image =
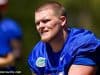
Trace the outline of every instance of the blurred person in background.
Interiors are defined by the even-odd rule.
[[[37,30],[40,35],[41,39],[41,41],[39,41],[33,49],[31,53],[28,58],[28,63],[31,70],[33,74],[40,75],[94,75],[96,74],[97,66],[97,61],[100,61],[100,60],[95,57],[97,57],[96,53],[99,49],[100,51],[100,40],[96,38],[94,34],[90,31],[85,29],[80,28],[80,29],[68,27],[67,22],[67,17],[65,8],[59,3],[54,1],[50,1],[50,2],[45,3],[36,8],[35,13],[35,22]],[[100,54],[99,52],[98,55]]]
[[[20,54],[21,46],[22,32],[20,27],[18,23],[17,23],[13,20],[9,18],[8,18],[5,16],[7,12],[8,4],[8,0],[0,0],[0,71],[14,71],[15,69],[15,65],[14,67],[15,63],[14,65],[16,59],[19,58]]]

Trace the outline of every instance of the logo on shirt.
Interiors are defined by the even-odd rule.
[[[36,66],[39,67],[45,67],[46,65],[45,60],[47,60],[43,57],[38,57],[36,61]]]

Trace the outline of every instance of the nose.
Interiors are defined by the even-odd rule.
[[[44,28],[45,26],[43,22],[40,22],[39,27],[40,28]]]
[[[45,28],[45,24],[42,22],[40,22],[37,27],[37,29],[41,31],[42,30]]]

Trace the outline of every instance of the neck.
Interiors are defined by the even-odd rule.
[[[67,36],[67,32],[65,31],[64,31],[58,35],[54,40],[50,41],[50,43],[49,43],[53,50],[53,52],[59,52],[63,46]],[[62,33],[63,33],[63,34],[62,35]]]

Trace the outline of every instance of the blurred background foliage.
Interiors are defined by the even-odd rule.
[[[18,61],[16,67],[17,65],[18,70],[22,71],[22,74],[20,75],[31,75],[31,73],[28,67],[27,62],[27,58],[32,49],[33,46],[38,42],[40,38],[36,30],[34,22],[34,10],[36,6],[40,3],[47,1],[48,0],[9,0],[9,8],[7,16],[12,18],[16,20],[18,22],[19,22],[22,28],[23,32],[23,43],[22,56],[22,60]],[[63,4],[65,7],[67,11],[68,17],[68,25],[72,27],[79,27],[88,29],[92,31],[96,34],[97,37],[100,37],[100,0],[54,0],[57,1]]]

